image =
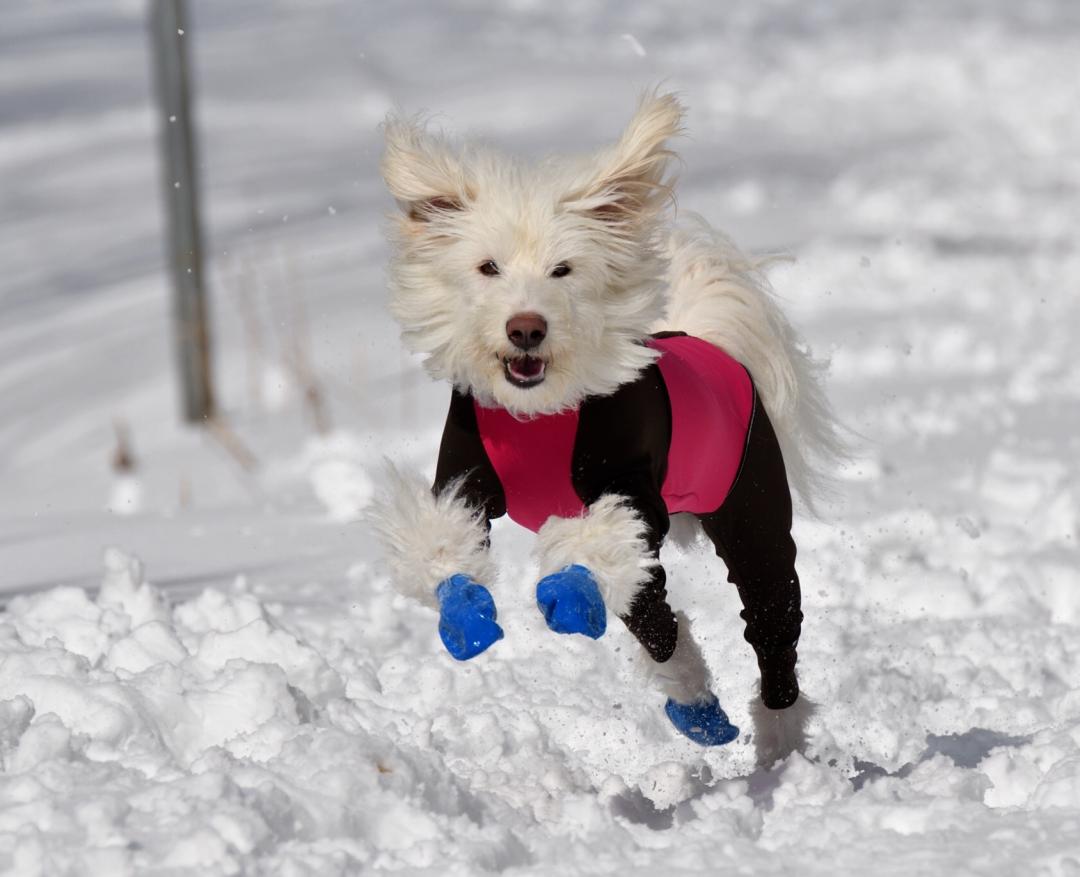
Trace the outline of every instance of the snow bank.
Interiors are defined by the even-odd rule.
[[[696,872],[720,850],[749,869],[785,861],[814,874],[817,852],[855,867],[873,844],[903,872],[927,846],[964,868],[978,852],[958,841],[985,832],[1046,830],[1080,810],[1080,697],[1015,657],[1038,654],[1032,644],[985,641],[986,631],[950,629],[947,619],[924,626],[926,666],[897,668],[888,655],[907,648],[902,619],[895,638],[865,652],[852,676],[809,680],[828,702],[809,749],[768,771],[754,767],[746,738],[718,752],[702,750],[674,735],[663,720],[658,698],[643,693],[620,631],[596,643],[553,636],[525,600],[502,600],[507,639],[480,663],[456,664],[438,649],[432,612],[405,603],[364,564],[350,578],[368,597],[346,613],[332,607],[285,612],[280,604],[262,602],[242,586],[208,590],[175,604],[145,580],[139,560],[110,549],[100,591],[60,588],[13,598],[0,619],[0,856],[19,873],[137,873],[153,867],[219,873],[351,873],[368,868],[436,874],[563,868],[600,873],[622,872],[627,848],[662,850],[670,873]],[[919,699],[932,699],[947,726],[979,712],[1000,723],[994,688],[1023,707],[1012,724],[1035,733],[977,730],[929,739],[918,729]],[[821,642],[810,646],[811,666],[824,666],[856,609],[822,622]],[[720,644],[724,623],[701,619],[714,662],[739,664],[737,643]],[[845,705],[869,702],[844,686],[875,678],[878,697],[869,713],[855,717]],[[965,678],[982,691],[973,706],[934,691]],[[707,558],[680,554],[670,564],[682,574],[704,573]],[[1076,848],[1063,836],[1047,845],[1047,862]],[[1062,674],[1079,664],[1078,645],[1057,656]],[[947,649],[934,641],[944,636],[960,637]],[[751,730],[737,702],[732,711]]]
[[[265,607],[247,593],[211,590],[171,607],[158,589],[145,582],[138,560],[111,549],[106,556],[107,573],[96,597],[73,587],[13,598],[0,622],[0,750],[4,771],[0,784],[0,859],[20,873],[135,873],[150,867],[247,874],[251,859],[273,861],[275,872],[351,873],[365,864],[422,869],[436,864],[448,844],[464,844],[474,862],[508,863],[521,856],[520,846],[496,820],[482,820],[485,809],[429,752],[364,729],[378,705],[345,697],[344,679],[318,652],[274,621]]]

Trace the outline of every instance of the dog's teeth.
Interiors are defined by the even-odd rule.
[[[545,377],[547,363],[543,358],[527,356],[503,358],[504,366],[508,379],[521,386],[528,386],[540,383]]]

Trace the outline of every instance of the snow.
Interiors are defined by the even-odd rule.
[[[0,12],[0,558],[0,868],[15,873],[655,873],[1075,874],[1080,870],[1080,258],[1075,241],[1080,215],[1080,16],[1068,0],[917,2],[554,3],[308,4],[194,1],[185,39],[193,50],[220,391],[233,432],[260,464],[252,471],[212,436],[179,425],[159,216],[155,134],[142,2],[82,0],[77,4],[7,4]],[[765,771],[746,738],[711,752],[674,735],[657,694],[643,689],[630,636],[616,624],[598,642],[549,634],[531,598],[531,536],[503,522],[494,531],[501,578],[491,584],[507,637],[475,662],[454,663],[437,640],[434,614],[391,591],[361,516],[383,454],[430,471],[447,398],[403,351],[385,309],[378,121],[395,104],[526,154],[590,148],[613,136],[641,87],[664,80],[690,105],[680,209],[699,211],[749,246],[798,256],[773,272],[785,306],[830,367],[830,392],[861,448],[822,519],[800,518],[797,529],[807,622],[800,652],[804,689],[816,705],[807,750]],[[747,733],[756,669],[717,559],[666,549],[673,601],[693,617],[729,716]],[[295,357],[306,349],[330,419],[316,432]],[[112,471],[119,422],[129,430],[135,470]]]

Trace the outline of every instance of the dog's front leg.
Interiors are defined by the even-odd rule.
[[[488,552],[489,521],[484,513],[464,501],[461,481],[444,486],[441,491],[432,490],[418,475],[406,475],[391,467],[388,472],[386,487],[373,505],[371,520],[383,543],[386,562],[393,583],[400,592],[438,610],[440,614],[439,634],[448,651],[457,660],[466,660],[479,654],[503,637],[492,595],[482,583],[494,581],[495,569]]]
[[[537,602],[550,628],[561,633],[583,633],[597,639],[606,628],[605,607],[624,620],[649,652],[660,662],[669,658],[675,644],[675,620],[664,599],[664,576],[645,523],[626,497],[607,493],[576,518],[551,517],[538,532],[537,550],[541,578],[537,588]],[[634,606],[647,603],[651,609],[667,608],[666,617],[662,611],[634,612]]]
[[[537,587],[537,602],[550,628],[560,633],[582,633],[597,638],[604,632],[605,607],[620,617],[644,648],[649,674],[668,697],[665,712],[679,731],[702,745],[722,745],[738,736],[738,729],[730,724],[712,690],[712,680],[700,650],[690,632],[689,620],[682,613],[674,614],[666,599],[666,574],[657,556],[667,523],[665,515],[649,524],[647,509],[656,508],[656,503],[636,503],[624,496],[608,493],[592,504],[580,518],[550,518],[537,534],[541,578]]]

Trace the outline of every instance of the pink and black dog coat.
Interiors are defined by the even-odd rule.
[[[746,370],[717,346],[682,333],[660,333],[646,342],[662,355],[636,379],[607,396],[587,397],[576,409],[519,420],[504,409],[482,407],[469,394],[454,390],[441,445],[434,488],[436,494],[461,479],[463,498],[491,520],[507,514],[516,522],[536,532],[550,516],[576,517],[604,494],[623,496],[645,526],[650,550],[656,557],[669,527],[669,515],[680,512],[694,513],[726,565],[744,606],[745,637],[754,649],[762,672],[762,699],[774,710],[791,705],[799,694],[794,669],[802,617],[799,582],[794,566],[796,550],[791,536],[792,506],[781,451],[774,431]],[[659,562],[622,620],[656,662],[670,659],[677,641],[677,620],[666,600],[666,574]]]

